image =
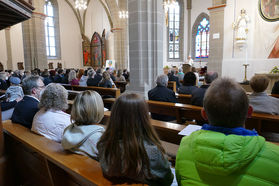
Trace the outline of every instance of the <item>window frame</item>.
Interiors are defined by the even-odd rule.
[[[46,15],[44,22],[45,39],[46,53],[47,59],[55,59],[60,60],[61,58],[60,38],[59,17],[58,6],[58,5],[56,0],[45,0],[44,8],[44,12]],[[47,6],[48,2],[50,2],[52,6],[53,10],[53,15],[51,16],[47,15],[47,12],[45,12],[45,6]],[[51,56],[47,54],[47,50],[48,50],[50,55],[50,49],[51,47],[55,47],[56,56]],[[53,21],[53,26],[46,25],[46,22],[48,17],[52,17]],[[54,39],[54,46],[50,46],[48,42],[50,41],[50,37],[53,37]],[[53,28],[54,32],[54,36],[51,36],[47,33],[49,33],[49,28]]]
[[[210,40],[210,20],[208,14],[207,14],[203,12],[197,17],[194,24],[192,28],[192,34],[191,55],[192,59],[196,62],[200,62],[200,61],[204,62],[208,62],[209,57],[210,53],[210,48],[209,44]],[[206,39],[208,43],[208,48],[207,46],[208,52],[208,57],[204,57],[196,58],[196,38],[198,30],[198,28],[202,20],[203,22],[204,18],[209,21],[209,31],[208,29],[209,34],[207,38],[206,36]]]
[[[166,49],[167,53],[167,61],[170,62],[179,62],[183,61],[184,55],[183,51],[184,35],[184,6],[183,2],[180,0],[177,1],[179,8],[179,21],[175,20],[175,11],[173,14],[173,20],[172,22],[173,26],[174,27],[170,28],[170,11],[168,10],[167,16],[168,20],[167,31],[167,45]],[[173,34],[173,41],[171,44],[170,37],[170,31],[172,28],[173,32],[173,33],[177,30],[175,27],[175,23],[177,22],[179,23],[178,30],[179,34],[178,35],[178,43],[175,42],[175,34],[174,34]],[[174,57],[175,55],[175,47],[178,46],[179,48],[178,50],[179,58],[170,58],[170,49],[169,51],[171,45],[173,46],[173,50],[172,52]]]

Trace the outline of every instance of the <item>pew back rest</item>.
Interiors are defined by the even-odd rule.
[[[177,86],[175,81],[168,81],[168,86],[167,87],[175,92],[176,92],[176,88]]]
[[[5,134],[10,138],[17,142],[22,144],[33,151],[36,152],[37,156],[42,156],[47,164],[47,169],[54,166],[58,167],[76,179],[81,181],[82,184],[78,183],[78,185],[111,185],[111,182],[104,178],[102,172],[99,162],[86,156],[79,155],[67,152],[65,152],[60,144],[46,138],[33,133],[28,129],[20,125],[11,123],[12,122],[8,120],[3,123],[3,127]],[[58,175],[50,175],[52,178],[50,182],[54,183],[56,186],[54,178]],[[67,179],[60,178],[60,185],[62,181],[68,182]],[[50,174],[55,171],[48,170]],[[24,159],[21,160],[24,161]]]
[[[72,89],[76,91],[82,91],[89,90],[93,90],[97,92],[101,95],[110,95],[116,98],[118,98],[120,95],[120,89],[116,88],[108,88],[100,87],[90,86],[86,86],[72,85]]]
[[[188,104],[192,103],[191,102],[192,95],[188,94],[177,94],[177,99],[178,103]]]

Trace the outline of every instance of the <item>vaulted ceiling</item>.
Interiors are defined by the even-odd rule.
[[[8,27],[31,18],[32,14],[32,12],[34,9],[31,4],[23,0],[0,0],[0,30],[1,30]]]

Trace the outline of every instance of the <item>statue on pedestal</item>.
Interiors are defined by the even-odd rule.
[[[233,27],[236,32],[236,44],[245,45],[246,43],[247,38],[248,34],[248,23],[250,22],[250,18],[249,17],[246,13],[246,10],[242,9],[241,12],[240,16],[238,16],[237,21],[233,23]]]

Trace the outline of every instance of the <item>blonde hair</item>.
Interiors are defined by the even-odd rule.
[[[74,79],[76,78],[76,71],[75,70],[71,70],[69,73],[68,81],[70,82]]]
[[[86,90],[78,95],[77,96],[74,101],[72,108],[71,115],[71,121],[78,125],[88,125],[100,122],[104,116],[104,106],[103,101],[101,97],[97,92],[93,91]]]

